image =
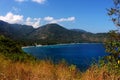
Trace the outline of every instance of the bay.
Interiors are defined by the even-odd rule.
[[[33,46],[34,47],[24,47],[23,50],[28,53],[33,55],[34,56],[39,59],[45,60],[47,59],[53,61],[55,63],[57,63],[64,59],[68,64],[68,65],[73,64],[77,66],[80,70],[84,70],[88,68],[93,62],[94,61],[98,62],[96,61],[98,61],[100,57],[104,57],[104,56],[108,54],[105,51],[104,45],[100,43],[82,43],[80,44],[71,44],[55,45],[41,46],[37,47]]]

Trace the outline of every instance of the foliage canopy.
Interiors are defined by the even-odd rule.
[[[114,3],[114,7],[113,7],[109,9],[108,10],[108,14],[117,28],[117,30],[113,30],[109,32],[109,38],[106,42],[106,46],[105,44],[106,47],[106,51],[109,53],[109,57],[108,55],[107,58],[110,62],[115,61],[118,63],[119,63],[120,59],[120,0],[113,0]]]

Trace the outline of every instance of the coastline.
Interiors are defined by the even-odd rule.
[[[39,44],[34,46],[24,46],[21,48],[25,48],[38,47],[42,47],[51,46],[64,45],[69,45],[82,44],[103,44],[101,43],[64,43],[66,44],[62,43],[64,44],[60,43],[62,44],[55,44],[51,45],[53,44],[49,45],[43,45]]]

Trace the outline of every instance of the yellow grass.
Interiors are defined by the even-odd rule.
[[[103,68],[97,68],[99,67],[95,65],[93,66],[86,71],[86,72],[82,74],[82,76],[81,80],[119,80],[120,79],[120,75],[114,73],[110,73],[107,68],[109,68],[107,66],[101,67]]]
[[[61,63],[57,65],[55,65],[49,61],[40,61],[35,63],[33,62],[22,63],[20,62],[14,62],[3,59],[5,58],[0,57],[0,80],[72,80],[70,79],[74,80],[79,79],[79,76],[75,76],[78,74],[76,67],[74,70],[74,66],[71,67],[70,65],[70,67],[62,63]]]
[[[76,66],[73,65],[69,66],[64,63],[60,63],[55,65],[51,62],[49,61],[40,61],[32,62],[30,61],[25,63],[21,62],[13,62],[9,60],[7,60],[2,56],[0,56],[0,80],[118,80],[120,79],[120,75],[119,75],[112,73],[108,72],[108,70],[106,66],[105,66],[101,68],[97,68],[99,67],[95,65],[90,68],[85,72],[80,72],[77,68],[76,70]]]

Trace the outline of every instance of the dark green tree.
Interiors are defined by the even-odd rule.
[[[13,61],[19,61],[24,62],[22,61],[26,62],[24,61],[31,61],[29,60],[34,61],[35,59],[37,58],[35,58],[29,54],[28,54],[24,52],[23,51],[21,48],[21,46],[16,42],[12,40],[1,35],[0,36],[0,55],[3,55],[7,58],[12,60]]]
[[[109,37],[105,44],[106,48],[106,52],[110,53],[109,54],[109,56],[107,56],[107,60],[109,60],[111,62],[116,61],[114,62],[120,63],[119,59],[120,61],[120,0],[113,0],[114,4],[114,6],[112,8],[108,9],[108,14],[110,17],[112,21],[115,25],[117,29],[117,30],[110,31],[109,33]]]

